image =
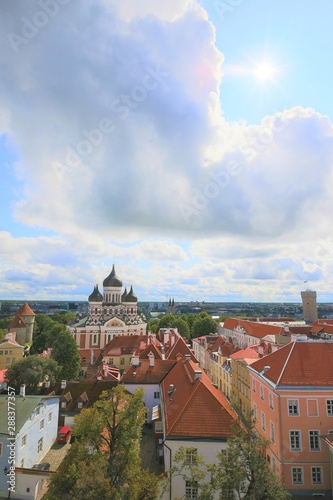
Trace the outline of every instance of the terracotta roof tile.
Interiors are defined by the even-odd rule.
[[[141,359],[140,357],[140,362],[139,366],[130,366],[124,374],[121,379],[122,384],[123,383],[154,384],[161,383],[164,378],[174,365],[175,365],[176,361],[174,360],[168,360],[154,359],[154,367],[150,367],[150,361],[147,359]],[[135,373],[135,376],[132,374]]]
[[[35,316],[35,314],[32,310],[27,303],[24,303],[16,312],[16,314],[18,314],[21,316]]]
[[[206,374],[200,369],[198,364],[189,360],[179,359],[172,369],[165,378],[162,383],[164,410],[167,436],[189,437],[219,439],[223,439],[229,437],[232,433],[231,428],[236,416],[223,394],[215,388]],[[169,394],[170,386],[176,390]],[[199,378],[195,378],[197,372]]]
[[[297,341],[291,343],[253,363],[251,367],[258,372],[262,371],[265,366],[271,367],[266,371],[264,377],[281,386],[333,386],[333,342],[317,341]]]

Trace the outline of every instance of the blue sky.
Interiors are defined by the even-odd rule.
[[[214,1],[170,0],[167,4],[150,0],[90,0],[80,4],[71,0],[3,1],[0,6],[0,61],[2,77],[0,83],[0,174],[2,190],[0,201],[0,299],[86,299],[96,282],[101,285],[114,262],[125,286],[132,285],[140,300],[159,300],[268,301],[298,301],[304,285],[317,290],[318,301],[333,301],[332,264],[333,245],[332,222],[333,103],[331,98],[333,38],[330,23],[333,12],[332,2],[236,0]]]

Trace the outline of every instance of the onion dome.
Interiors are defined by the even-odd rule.
[[[117,287],[121,288],[122,286],[122,281],[116,276],[115,269],[114,265],[113,264],[112,270],[109,276],[103,280],[103,287]]]
[[[101,302],[103,301],[103,297],[101,293],[100,293],[98,289],[98,285],[96,284],[93,291],[89,297],[88,300],[90,302]]]
[[[126,296],[128,295],[126,286],[125,289],[122,295],[121,296],[121,302],[125,302],[126,300]]]
[[[138,300],[138,299],[134,293],[133,291],[133,287],[131,286],[130,290],[125,299],[123,300],[126,302],[137,302]]]

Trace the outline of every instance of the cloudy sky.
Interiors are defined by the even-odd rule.
[[[156,300],[269,301],[299,301],[303,287],[317,289],[319,302],[333,301],[333,240],[332,227],[333,127],[332,2],[328,0],[308,1],[266,0],[121,0],[2,0],[0,4],[0,182],[0,299],[86,299],[96,282],[101,285],[114,263],[124,285],[132,285],[140,300]]]

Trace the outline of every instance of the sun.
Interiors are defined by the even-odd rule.
[[[263,62],[257,65],[256,65],[253,71],[253,73],[256,79],[262,82],[269,80],[271,80],[274,76],[276,72],[276,69],[271,63],[267,62]]]

